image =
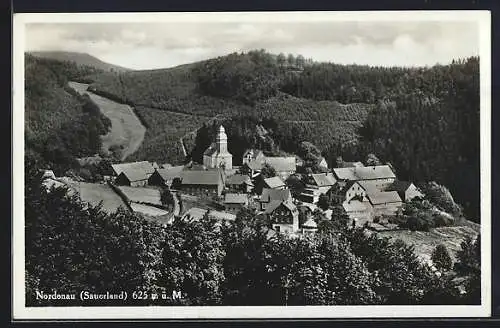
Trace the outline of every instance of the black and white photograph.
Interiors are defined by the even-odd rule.
[[[485,11],[428,11],[368,12],[254,12],[67,14],[18,14],[14,15],[13,317],[28,319],[340,318],[372,317],[483,317],[491,314],[490,77],[490,14]]]

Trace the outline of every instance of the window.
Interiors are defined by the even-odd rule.
[[[275,226],[276,231],[279,232],[280,232],[280,226]]]

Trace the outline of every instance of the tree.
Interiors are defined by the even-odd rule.
[[[342,167],[344,162],[342,157],[341,156],[337,156],[336,159],[335,164],[337,168],[341,168]]]
[[[434,264],[438,270],[446,271],[450,270],[453,266],[453,261],[447,248],[444,244],[438,244],[432,253],[431,258]]]
[[[331,220],[336,230],[341,231],[343,231],[347,229],[350,219],[342,205],[337,205],[332,207],[332,209]]]
[[[322,193],[319,197],[318,204],[317,204],[321,209],[326,211],[330,206],[329,198],[327,195],[323,194]]]
[[[165,205],[172,206],[175,204],[174,196],[168,188],[162,188],[160,193],[161,203]]]
[[[299,68],[303,68],[305,64],[305,60],[304,56],[299,54],[296,58],[296,64]]]
[[[368,153],[365,163],[368,166],[376,166],[381,165],[381,161],[372,153],[370,153],[369,155]]]
[[[220,233],[215,224],[215,220],[207,216],[198,221],[187,222],[178,219],[169,227],[162,253],[161,272],[159,284],[167,290],[180,290],[189,296],[183,301],[193,305],[213,305],[220,304],[223,298],[222,291],[224,279],[223,261],[225,256],[225,251]]]
[[[285,182],[288,188],[290,189],[293,196],[296,197],[304,190],[305,186],[304,182],[302,181],[301,176],[297,174],[293,174],[288,177]]]
[[[283,67],[286,62],[287,59],[284,53],[280,53],[277,57],[277,64],[281,67]]]
[[[260,174],[264,179],[272,177],[277,176],[276,170],[271,166],[269,164],[265,163],[262,168]]]
[[[444,186],[440,185],[433,181],[432,182],[426,183],[422,185],[422,191],[425,195],[425,198],[435,205],[439,208],[451,214],[456,215],[461,215],[461,210],[460,206],[456,204],[450,191]]]
[[[295,65],[296,63],[296,61],[294,55],[290,53],[289,55],[288,53],[287,59],[287,63],[291,66]]]
[[[466,278],[464,284],[466,295],[464,299],[464,304],[480,304],[481,300],[481,248],[480,235],[478,235],[475,241],[470,237],[466,237],[461,244],[461,248],[457,254],[457,261],[454,267],[455,271],[461,276]]]
[[[297,150],[297,155],[301,157],[304,161],[304,167],[308,168],[316,168],[317,165],[321,157],[321,152],[315,145],[310,142],[306,141],[304,141],[299,144],[299,146]]]

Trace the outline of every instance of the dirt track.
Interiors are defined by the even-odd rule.
[[[69,86],[81,94],[88,94],[93,101],[98,105],[102,113],[110,119],[112,124],[111,131],[102,138],[103,148],[105,152],[109,152],[110,147],[114,146],[118,146],[122,147],[121,160],[123,160],[137,150],[143,141],[146,130],[130,106],[118,103],[106,98],[87,91],[88,84],[73,82],[68,82]]]

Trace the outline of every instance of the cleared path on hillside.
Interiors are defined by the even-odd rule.
[[[118,103],[107,98],[95,94],[91,92],[87,91],[88,84],[73,82],[69,82],[68,85],[80,94],[88,94],[100,109],[102,113],[110,119],[112,124],[111,131],[102,137],[103,149],[108,153],[111,146],[118,146],[122,148],[121,153],[121,160],[123,160],[128,156],[135,152],[143,142],[146,129],[142,124],[130,106]]]

